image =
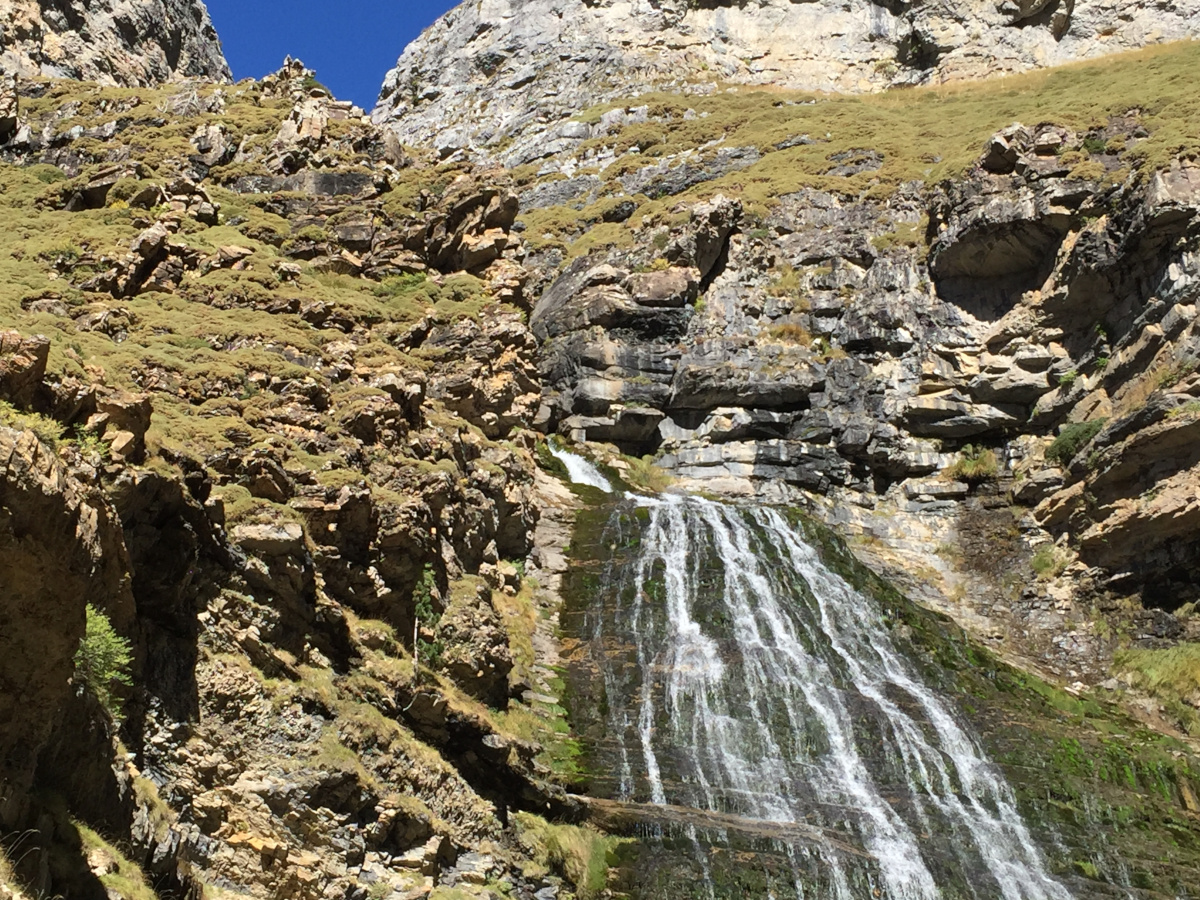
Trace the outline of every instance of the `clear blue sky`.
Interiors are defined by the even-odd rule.
[[[351,100],[369,111],[373,107],[385,74],[393,67],[404,47],[439,16],[457,4],[457,0],[349,0],[340,4],[313,0],[205,0],[235,78],[260,77],[277,70],[288,53],[316,71],[317,78],[339,98]]]

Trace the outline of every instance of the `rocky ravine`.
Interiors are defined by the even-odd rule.
[[[183,78],[202,78],[214,81],[232,80],[214,26],[201,0],[6,0],[0,4],[0,69],[7,74],[76,78],[113,85],[145,86]]]
[[[942,2],[828,2],[687,0],[486,0],[455,7],[408,47],[386,79],[373,117],[395,130],[402,140],[433,145],[445,156],[456,152],[517,166],[558,153],[591,137],[593,129],[574,117],[596,104],[662,89],[711,94],[727,84],[768,84],[786,88],[841,92],[877,91],[894,86],[973,79],[1053,65],[1198,34],[1200,7],[1192,0],[1167,4],[1049,0]]]

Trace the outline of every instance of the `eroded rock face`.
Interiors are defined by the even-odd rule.
[[[45,76],[75,78],[125,86],[144,86],[184,78],[230,81],[231,75],[214,28],[202,0],[6,0],[0,6],[0,69],[22,76]]]
[[[987,634],[1022,634],[1065,671],[1096,671],[1102,641],[1062,635],[1087,618],[1095,592],[1110,591],[1171,612],[1197,598],[1190,574],[1200,562],[1196,501],[1199,332],[1196,326],[1199,193],[1196,165],[1183,160],[1145,178],[1125,177],[1113,148],[1137,134],[1136,123],[1119,117],[1087,137],[1052,124],[1012,125],[988,139],[971,171],[940,184],[907,183],[878,198],[808,188],[785,196],[757,223],[721,199],[692,205],[689,220],[668,232],[647,227],[632,245],[579,257],[559,272],[533,309],[530,328],[541,338],[542,426],[580,441],[613,442],[629,455],[657,452],[656,464],[703,490],[813,501],[839,526],[889,541],[898,556],[925,573],[949,568],[929,548],[969,544],[984,519],[995,534],[1030,542],[1002,567],[969,563],[995,582],[1010,575],[1040,542],[1046,559],[1077,566],[1050,587],[1034,581],[1017,598],[984,594],[950,609]],[[1096,424],[1070,458],[1057,458],[1051,442],[1090,421]],[[1115,141],[1079,169],[1083,141]],[[990,474],[972,476],[964,461],[992,453]],[[992,515],[1008,491],[1025,516]]]
[[[374,117],[389,122],[405,143],[431,142],[446,157],[460,150],[517,165],[551,155],[608,132],[613,116],[592,124],[571,119],[576,113],[601,102],[661,88],[714,89],[718,81],[844,92],[873,91],[894,85],[949,81],[1046,66],[1197,34],[1200,6],[1192,0],[1166,6],[1130,5],[1113,0],[1077,5],[1071,0],[997,2],[876,4],[868,1],[803,3],[775,0],[745,3],[668,0],[491,0],[463,4],[441,18],[405,51],[386,78]]]
[[[0,459],[5,460],[0,482],[0,711],[5,727],[0,730],[0,785],[0,822],[7,828],[20,827],[27,813],[24,807],[35,778],[39,755],[47,748],[75,691],[71,681],[75,652],[84,633],[86,603],[117,606],[129,594],[114,560],[107,566],[102,556],[120,545],[119,530],[101,501],[88,497],[86,488],[70,475],[54,453],[31,432],[0,428]]]

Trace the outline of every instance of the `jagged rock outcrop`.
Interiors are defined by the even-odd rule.
[[[1019,71],[1191,36],[1200,32],[1200,7],[1192,0],[1165,5],[1104,2],[1075,4],[1073,0],[991,3],[900,2],[802,3],[780,0],[690,2],[684,0],[489,0],[462,4],[443,16],[406,50],[385,80],[374,116],[409,143],[432,144],[446,157],[459,151],[516,165],[552,155],[610,131],[619,110],[592,123],[576,116],[593,105],[658,89],[707,92],[727,83],[766,84],[824,91],[877,91],[890,86],[958,80]]]
[[[23,77],[38,75],[71,78],[132,87],[150,85],[187,78],[229,82],[231,74],[207,10],[201,0],[5,0],[0,5],[0,70]]]

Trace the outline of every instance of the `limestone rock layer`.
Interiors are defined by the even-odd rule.
[[[931,0],[909,2],[752,0],[479,0],[452,9],[406,49],[384,81],[374,118],[391,123],[403,142],[436,144],[447,156],[459,149],[517,165],[558,152],[587,126],[570,118],[595,104],[660,88],[712,91],[732,82],[837,92],[869,92],[902,85],[945,82],[1029,70],[1200,34],[1200,1],[1162,3],[1116,0],[969,0],[959,3]]]
[[[147,86],[187,77],[229,82],[231,74],[214,27],[202,0],[0,0],[0,69],[9,74],[74,78],[124,86]]]

